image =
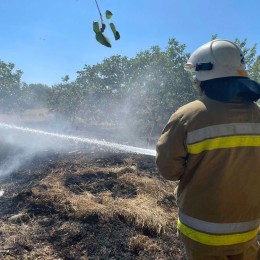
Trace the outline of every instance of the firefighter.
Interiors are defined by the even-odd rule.
[[[201,260],[213,259],[252,260],[260,259],[259,246],[257,239],[260,221],[260,110],[256,102],[260,97],[260,85],[249,78],[246,68],[243,54],[238,46],[231,41],[216,39],[201,46],[191,55],[184,69],[194,73],[195,81],[200,93],[200,98],[179,108],[170,118],[158,141],[156,149],[156,162],[159,173],[168,180],[179,181],[176,194],[178,209],[178,233],[184,244],[188,259]]]

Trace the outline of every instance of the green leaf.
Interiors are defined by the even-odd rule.
[[[119,40],[120,39],[120,35],[118,31],[117,31],[115,26],[114,23],[110,23],[110,27],[114,35],[115,40]]]
[[[96,40],[103,45],[107,47],[112,47],[110,43],[109,37],[108,39],[102,32],[98,32],[97,34],[96,32]]]
[[[114,34],[116,32],[116,28],[114,24],[115,23],[110,23],[110,27]]]
[[[93,22],[93,29],[95,33],[99,33],[100,32],[99,23],[97,22]]]
[[[111,18],[113,14],[112,13],[111,11],[107,10],[106,9],[106,13],[104,14],[106,14],[106,18],[109,19]]]

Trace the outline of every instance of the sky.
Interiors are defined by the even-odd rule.
[[[0,60],[7,63],[11,62],[15,64],[15,68],[23,71],[22,81],[28,83],[41,83],[50,86],[61,82],[64,75],[69,75],[71,80],[76,80],[77,72],[83,70],[85,65],[94,65],[113,55],[120,55],[134,58],[139,52],[147,50],[156,45],[160,46],[163,51],[166,47],[169,39],[174,38],[181,44],[185,44],[187,52],[192,52],[201,45],[211,40],[212,34],[217,34],[219,38],[233,40],[237,38],[241,40],[247,38],[248,48],[258,43],[257,54],[260,55],[260,27],[259,20],[260,0],[220,0],[216,1],[204,0],[97,0],[102,14],[105,19],[105,11],[109,10],[114,14],[110,20],[104,19],[107,25],[112,21],[115,25],[121,36],[120,40],[115,41],[109,27],[105,32],[111,41],[112,48],[107,48],[96,41],[92,26],[93,21],[100,21],[99,13],[96,5],[95,0],[0,0]]]

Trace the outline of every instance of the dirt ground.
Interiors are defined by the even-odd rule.
[[[137,259],[155,259],[172,260],[185,259],[183,246],[176,236],[176,221],[177,215],[175,199],[173,193],[176,184],[164,180],[158,176],[153,157],[139,155],[118,153],[90,153],[78,150],[70,152],[60,153],[48,151],[34,157],[32,161],[28,162],[6,179],[1,178],[0,189],[5,192],[0,198],[0,259],[43,259],[47,260],[70,259],[122,259],[126,260]]]

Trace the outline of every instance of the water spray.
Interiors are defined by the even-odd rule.
[[[0,123],[0,128],[4,129],[8,129],[30,133],[37,135],[42,135],[51,137],[56,138],[65,139],[63,140],[78,142],[92,144],[98,146],[106,147],[112,149],[124,152],[126,152],[145,155],[154,156],[156,155],[156,151],[151,149],[147,149],[133,146],[125,145],[112,142],[108,142],[104,140],[101,140],[89,138],[83,138],[81,137],[62,134],[49,132],[41,130],[13,125],[2,123]]]

